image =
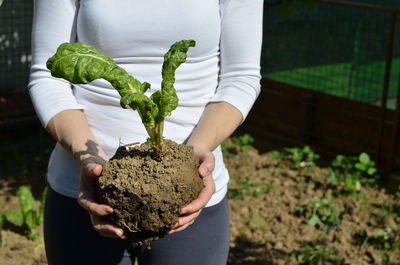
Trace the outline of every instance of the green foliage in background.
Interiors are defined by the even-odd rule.
[[[355,234],[355,238],[363,247],[367,244],[373,245],[381,249],[379,251],[382,264],[389,264],[390,260],[390,256],[388,251],[394,252],[392,251],[398,251],[400,247],[400,236],[399,231],[394,231],[390,228],[387,227],[383,229],[377,229],[374,234],[370,236],[365,230],[360,234]]]
[[[21,212],[16,211],[12,210],[8,210],[4,212],[0,215],[0,242],[1,240],[1,232],[4,222],[9,222],[19,227],[23,227],[25,234],[29,239],[34,240],[39,234],[35,227],[43,224],[43,218],[44,204],[45,198],[47,191],[47,186],[42,193],[41,199],[41,203],[37,212],[34,208],[34,198],[30,189],[26,186],[23,185],[19,187],[19,200]]]
[[[315,161],[319,159],[320,155],[316,153],[308,146],[301,147],[303,148],[297,147],[289,148],[287,147],[282,150],[284,151],[272,151],[272,159],[280,159],[286,162],[283,166],[287,166],[293,169],[299,170],[300,169],[309,170],[313,170],[316,166]]]
[[[343,259],[339,259],[336,255],[335,250],[331,248],[326,248],[318,245],[316,246],[305,246],[300,250],[292,251],[291,255],[295,257],[298,265],[329,265],[327,264],[334,265],[349,265]]]
[[[254,142],[254,138],[250,135],[248,134],[244,134],[240,136],[233,136],[229,138],[225,141],[223,142],[222,147],[223,154],[227,157],[232,157],[236,155],[241,152],[245,152],[245,151],[249,150]]]
[[[296,216],[300,216],[304,215],[309,216],[307,223],[311,226],[315,227],[322,228],[324,233],[328,234],[331,229],[336,226],[340,225],[344,215],[347,213],[347,210],[344,210],[337,214],[336,205],[335,203],[331,201],[324,197],[322,198],[315,197],[306,205],[300,206],[296,206],[293,211]]]
[[[237,200],[243,200],[246,195],[258,198],[259,197],[264,194],[269,193],[272,187],[272,183],[263,183],[265,184],[260,183],[254,178],[249,177],[244,180],[239,180],[236,188],[234,188],[230,187],[228,191],[228,195],[230,199]]]
[[[375,185],[377,180],[379,176],[377,171],[375,162],[371,160],[367,153],[362,153],[358,156],[352,156],[338,155],[331,163],[331,167],[329,168],[330,174],[326,181],[329,183],[335,185],[338,192],[338,194],[344,195],[357,194],[361,189],[361,185],[371,186]]]

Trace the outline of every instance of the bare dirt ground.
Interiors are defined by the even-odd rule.
[[[326,167],[317,167],[312,171],[293,170],[281,165],[280,160],[273,160],[270,153],[259,154],[257,150],[252,149],[227,156],[225,161],[232,177],[229,188],[231,224],[231,247],[228,265],[245,264],[253,265],[270,264],[318,264],[316,263],[301,263],[294,254],[305,246],[331,248],[334,254],[342,263],[326,262],[320,264],[349,264],[353,265],[384,264],[399,265],[400,261],[399,247],[392,243],[398,240],[398,227],[395,221],[395,217],[390,211],[395,202],[395,197],[386,193],[383,189],[362,188],[359,197],[350,196],[338,198],[332,195],[334,191],[325,183],[329,173]],[[19,211],[18,190],[19,185],[28,185],[32,190],[38,207],[41,192],[45,186],[44,178],[47,162],[53,142],[44,135],[41,139],[35,138],[1,143],[0,148],[1,163],[0,168],[0,213],[10,209]],[[26,238],[21,228],[5,222],[2,233],[3,244],[0,248],[0,264],[9,265],[43,265],[47,264],[43,245],[42,227],[37,228],[41,235],[33,241]],[[310,226],[307,222],[310,216],[307,211],[300,215],[294,213],[295,207],[308,204],[315,197],[324,197],[334,202],[338,213],[345,210],[341,223],[326,233],[319,227]],[[378,229],[390,228],[394,238],[389,249],[374,240],[366,242],[364,234],[374,235]]]

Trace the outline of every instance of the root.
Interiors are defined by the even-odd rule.
[[[138,232],[133,230],[128,226],[127,226],[125,222],[122,220],[121,221],[121,222],[129,231],[133,233]]]

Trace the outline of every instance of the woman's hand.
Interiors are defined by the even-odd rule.
[[[182,208],[181,214],[178,220],[178,223],[173,226],[167,233],[170,234],[181,231],[185,229],[194,223],[196,219],[199,215],[201,211],[206,205],[215,191],[215,185],[214,181],[212,177],[212,172],[215,165],[215,161],[214,156],[211,152],[207,150],[194,147],[194,153],[195,157],[199,160],[200,164],[199,169],[199,173],[203,180],[204,186],[197,199]]]
[[[87,210],[90,215],[91,221],[94,228],[99,234],[106,237],[117,238],[125,239],[122,229],[116,226],[105,220],[104,216],[105,216],[113,212],[112,208],[110,206],[96,203],[96,192],[95,190],[96,180],[99,176],[102,170],[102,163],[98,161],[94,161],[90,159],[86,159],[81,165],[80,180],[80,187],[78,199],[78,203],[85,209]]]

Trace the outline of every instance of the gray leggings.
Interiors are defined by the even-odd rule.
[[[49,265],[131,265],[137,256],[141,265],[221,265],[226,264],[229,250],[229,218],[227,198],[218,204],[204,209],[194,224],[183,231],[172,234],[151,243],[151,251],[144,246],[138,247],[133,243],[124,240],[101,237],[92,227],[88,213],[78,205],[76,200],[59,194],[49,187],[46,199],[44,218],[44,233],[46,253]]]

